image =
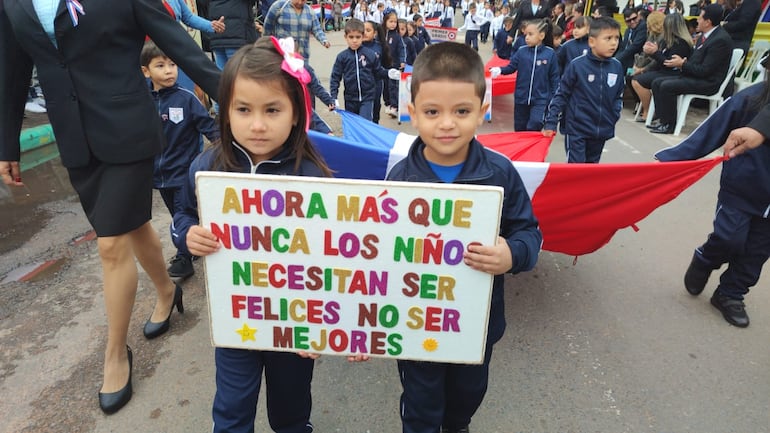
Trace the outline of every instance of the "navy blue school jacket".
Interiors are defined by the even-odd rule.
[[[347,48],[338,54],[332,69],[329,88],[332,98],[337,99],[340,81],[344,82],[344,101],[371,101],[375,99],[375,87],[378,76],[382,76],[383,71],[386,76],[388,72],[381,67],[379,58],[374,51],[361,45],[356,51]]]
[[[588,44],[588,35],[578,39],[572,39],[563,44],[557,52],[557,61],[562,72],[566,70],[566,66],[574,59],[586,54],[591,50]]]
[[[500,69],[501,73],[505,75],[518,71],[515,93],[515,104],[533,105],[546,104],[551,100],[559,85],[560,71],[556,59],[555,51],[551,48],[543,45],[532,47],[525,45],[517,50],[511,57],[508,65]]]
[[[211,142],[218,139],[220,134],[216,124],[205,108],[193,93],[176,85],[170,87],[151,92],[157,105],[161,119],[166,142],[161,152],[155,159],[154,163],[153,184],[154,188],[178,188],[184,184],[190,165],[200,151],[200,134],[204,134]]]
[[[542,235],[538,226],[538,222],[533,213],[531,203],[525,187],[518,173],[509,159],[503,155],[485,148],[474,138],[470,144],[468,156],[460,173],[453,183],[464,184],[500,186],[504,189],[501,224],[499,233],[506,241],[510,249],[514,266],[507,272],[514,273],[531,270],[536,264],[542,241]],[[412,145],[408,155],[394,166],[388,174],[387,180],[416,182],[443,183],[435,174],[424,157],[425,143],[418,137]],[[493,344],[501,338],[505,329],[504,304],[503,292],[504,286],[504,275],[500,274],[494,277],[487,337],[487,342]]]
[[[655,158],[661,161],[693,160],[703,157],[722,146],[731,130],[748,125],[763,106],[757,106],[755,101],[762,93],[766,84],[762,83],[750,87],[736,94],[725,102],[684,140],[678,145],[664,149],[655,154]],[[720,179],[719,202],[731,208],[738,209],[752,215],[766,218],[770,217],[770,140],[766,140],[761,146],[724,162]]]
[[[548,108],[544,129],[555,131],[561,115],[566,119],[561,133],[605,140],[614,137],[615,125],[619,119],[622,107],[622,97],[625,86],[624,71],[620,62],[615,58],[602,59],[595,56],[590,52],[575,59],[569,64],[564,72],[558,89]]]

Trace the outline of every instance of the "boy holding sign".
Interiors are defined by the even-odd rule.
[[[388,180],[492,185],[504,188],[501,224],[497,245],[470,245],[464,255],[464,262],[473,269],[495,275],[494,279],[484,359],[482,365],[469,365],[399,360],[398,366],[403,389],[400,409],[404,433],[467,433],[471,418],[482,402],[487,387],[492,345],[501,338],[505,327],[503,296],[504,272],[515,273],[530,270],[535,266],[542,241],[542,236],[523,182],[510,160],[500,154],[486,149],[475,138],[476,128],[482,124],[488,104],[484,102],[486,87],[483,62],[475,50],[464,44],[443,43],[427,47],[415,61],[411,87],[411,102],[408,106],[412,124],[420,133],[406,158],[394,166],[388,176]]]

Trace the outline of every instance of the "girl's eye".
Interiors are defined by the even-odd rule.
[[[240,107],[236,107],[236,111],[243,113],[247,113],[250,111],[248,107],[242,106],[238,106]]]

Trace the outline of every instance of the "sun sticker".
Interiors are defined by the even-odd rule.
[[[424,340],[422,345],[425,351],[430,352],[437,350],[438,346],[438,342],[434,339],[432,338],[428,338]]]

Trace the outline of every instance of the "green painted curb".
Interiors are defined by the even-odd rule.
[[[35,127],[22,130],[20,136],[21,159],[20,163],[22,171],[28,170],[53,159],[59,157],[58,148],[55,144],[55,138],[52,128],[50,124],[46,124]]]

